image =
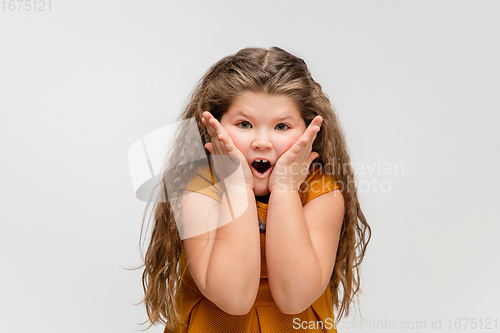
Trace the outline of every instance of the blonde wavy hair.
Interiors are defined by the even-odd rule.
[[[359,266],[364,257],[367,245],[371,237],[371,229],[361,209],[344,135],[333,107],[322,89],[321,85],[314,81],[305,62],[301,59],[277,47],[273,47],[268,50],[261,48],[245,48],[233,55],[225,57],[212,66],[195,87],[179,120],[196,119],[198,132],[189,130],[186,126],[181,126],[171,151],[171,156],[175,156],[175,162],[166,165],[160,185],[165,198],[164,202],[155,202],[151,210],[149,223],[152,215],[154,223],[150,240],[144,260],[144,264],[137,268],[144,267],[142,282],[145,294],[144,301],[151,326],[159,322],[166,324],[167,328],[172,329],[182,323],[178,307],[178,297],[181,278],[185,272],[180,272],[179,261],[182,248],[182,243],[175,221],[180,203],[178,199],[203,162],[183,163],[199,148],[196,144],[200,135],[204,145],[210,141],[210,137],[201,121],[203,111],[209,111],[218,121],[229,108],[232,102],[243,93],[249,91],[286,96],[292,99],[299,108],[307,127],[315,116],[319,115],[324,118],[312,149],[320,155],[311,165],[310,171],[320,163],[328,174],[332,175],[341,188],[344,197],[345,211],[334,267],[329,284],[332,296],[332,303],[339,311],[338,321],[344,314],[348,315],[351,302],[360,288]],[[152,200],[145,208],[141,230],[140,247],[147,213]],[[208,157],[209,152],[203,148],[204,152]]]

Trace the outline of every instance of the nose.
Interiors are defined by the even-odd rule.
[[[259,149],[264,150],[273,148],[272,147],[272,143],[269,138],[266,134],[259,134],[259,135],[255,137],[251,145],[252,148],[255,149]]]

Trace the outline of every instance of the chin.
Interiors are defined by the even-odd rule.
[[[267,184],[264,186],[260,186],[258,185],[254,187],[254,194],[257,196],[262,196],[266,195],[270,193],[268,188]]]

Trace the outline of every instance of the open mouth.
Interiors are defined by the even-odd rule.
[[[264,174],[271,166],[270,162],[266,160],[257,159],[252,162],[252,167],[258,172],[262,174]]]

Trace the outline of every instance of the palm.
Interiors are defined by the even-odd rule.
[[[235,146],[227,132],[213,116],[208,112],[204,112],[202,120],[211,138],[211,142],[206,144],[205,146],[210,152],[214,161],[215,172],[219,178],[238,183],[244,182],[248,186],[253,188],[253,177],[250,169],[242,152]],[[241,172],[234,172],[238,170],[238,166],[241,166]]]
[[[293,146],[280,156],[270,176],[269,183],[269,190],[284,189],[298,191],[300,184],[307,176],[309,166],[314,159],[320,155],[316,152],[312,152],[312,145],[320,128],[322,118],[318,116],[313,120],[304,133],[294,144]]]

